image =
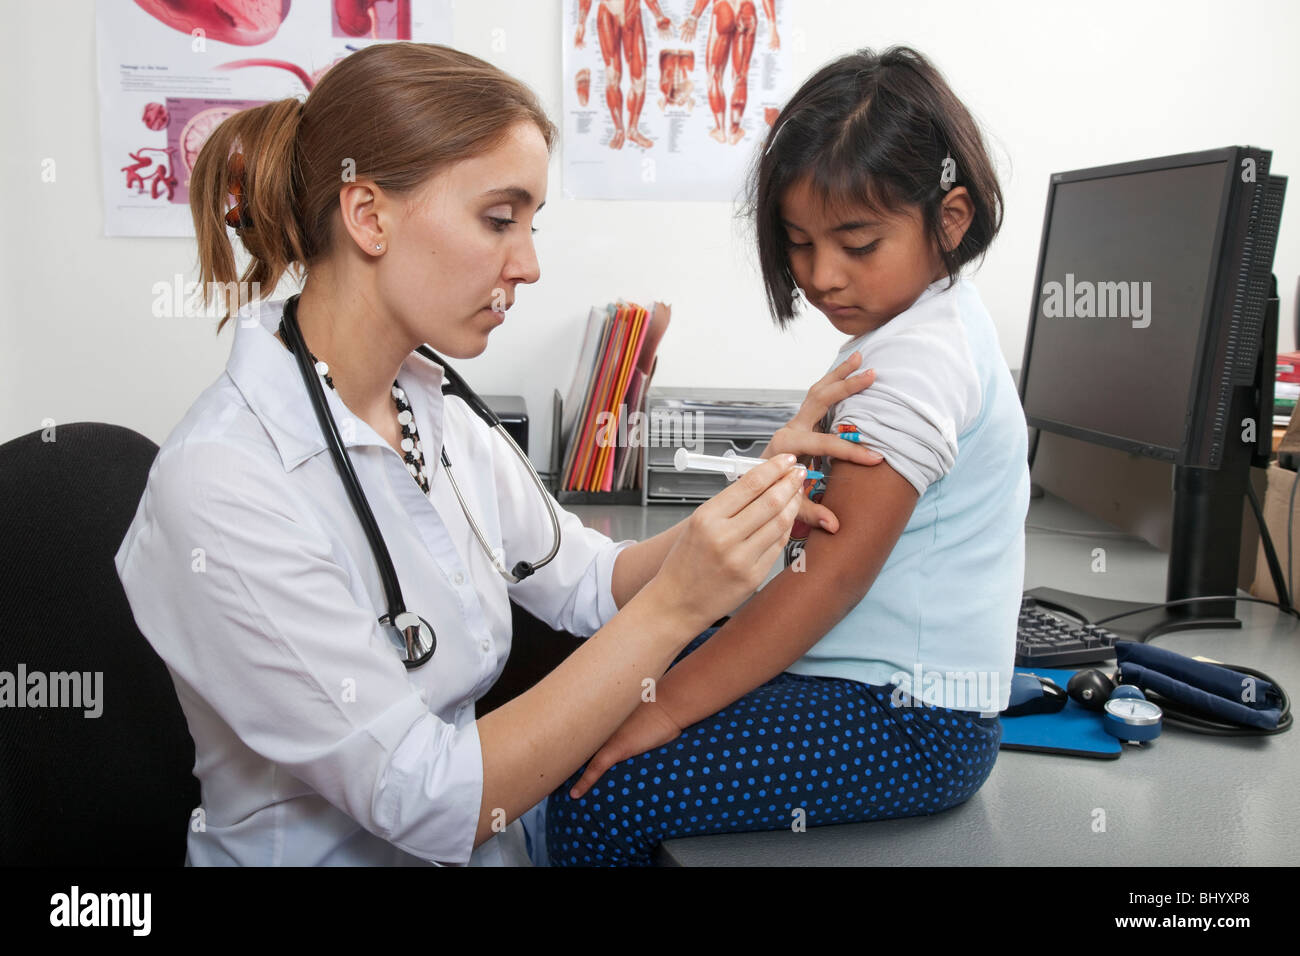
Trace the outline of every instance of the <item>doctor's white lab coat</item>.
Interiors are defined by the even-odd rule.
[[[474,704],[499,677],[511,648],[510,598],[555,628],[589,637],[616,614],[610,578],[617,553],[634,541],[614,542],[557,507],[563,542],[557,557],[531,577],[511,586],[491,567],[456,501],[438,454],[444,444],[468,505],[493,548],[502,547],[506,564],[542,558],[553,543],[546,509],[522,462],[458,397],[441,395],[442,367],[412,353],[397,376],[414,414],[433,488],[426,497],[398,453],[326,388],[327,399],[395,566],[406,606],[434,625],[438,648],[429,663],[408,672],[377,619],[388,608],[379,572],[321,432],[295,359],[275,337],[284,301],[252,304],[231,320],[237,331],[226,370],[197,400],[163,444],[115,563],[138,626],[169,669],[195,745],[202,811],[190,820],[187,861],[191,865],[478,865],[528,863],[519,822],[474,850],[484,777]]]

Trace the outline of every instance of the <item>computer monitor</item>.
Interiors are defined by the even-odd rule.
[[[1226,148],[1051,175],[1020,388],[1027,421],[1032,427],[1170,462],[1175,466],[1174,520],[1166,601],[1235,594],[1242,508],[1251,464],[1266,464],[1271,453],[1271,411],[1276,343],[1276,290],[1271,271],[1286,178],[1269,175],[1270,151],[1249,147]],[[1109,626],[1147,636],[1178,628],[1239,626],[1233,602],[1190,602]],[[1123,602],[1074,602],[1072,608],[1091,620]]]

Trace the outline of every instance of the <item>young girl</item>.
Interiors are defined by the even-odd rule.
[[[936,813],[966,801],[989,777],[1002,735],[997,714],[1008,702],[1024,561],[1023,525],[1029,496],[1025,419],[991,319],[961,268],[982,256],[1000,227],[1002,196],[977,126],[934,67],[913,49],[848,54],[820,70],[796,92],[774,124],[751,178],[750,199],[769,308],[780,327],[788,325],[802,297],[848,338],[835,360],[877,372],[873,386],[832,406],[819,427],[853,432],[886,459],[876,469],[841,459],[827,464],[824,502],[840,519],[838,534],[803,527],[787,551],[785,569],[718,629],[699,636],[586,768],[549,798],[546,832],[553,865],[647,864],[657,843],[673,837],[831,824]]]

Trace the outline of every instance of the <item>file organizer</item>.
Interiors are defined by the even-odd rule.
[[[672,461],[677,448],[684,446],[706,454],[721,455],[730,450],[742,457],[758,457],[777,429],[789,421],[797,412],[807,393],[796,390],[664,387],[650,387],[647,399],[647,436],[640,494],[642,505],[701,503],[727,486],[726,476],[716,473],[676,471]]]

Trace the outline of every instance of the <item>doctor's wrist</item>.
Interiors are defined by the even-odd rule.
[[[675,655],[700,633],[714,623],[716,616],[680,601],[680,596],[667,580],[656,575],[641,589],[629,603],[627,609],[635,609],[634,613],[644,613],[659,625],[658,630],[670,644]]]

